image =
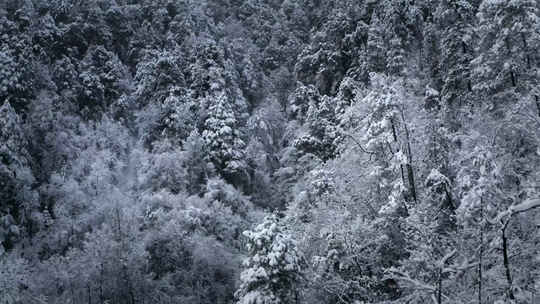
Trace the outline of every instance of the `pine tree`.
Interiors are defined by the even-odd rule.
[[[390,75],[403,76],[405,72],[405,52],[404,52],[401,40],[398,36],[394,36],[390,39],[388,49],[386,53],[387,59],[388,60],[386,66],[387,70]]]
[[[422,36],[423,36],[420,62],[422,71],[426,73],[429,77],[429,87],[438,92],[442,89],[442,77],[440,69],[441,54],[440,43],[440,33],[437,29],[437,26],[432,16],[433,12],[430,8],[428,11],[430,13],[427,18],[423,27],[423,31]],[[440,99],[440,95],[436,97]],[[440,100],[436,100],[438,104]]]
[[[135,80],[138,84],[134,93],[140,106],[144,106],[153,103],[161,103],[166,97],[171,87],[178,86],[182,87],[186,85],[182,69],[183,59],[176,48],[173,50],[165,50],[161,51],[149,50],[145,52],[145,58],[142,58],[138,64],[135,76]]]
[[[27,292],[23,287],[28,281],[31,275],[30,268],[28,262],[14,254],[9,255],[5,255],[2,250],[4,249],[0,245],[0,267],[1,271],[0,282],[0,287],[2,291],[0,294],[0,299],[1,303],[9,304],[13,304],[28,301]]]
[[[475,67],[473,75],[475,79],[474,89],[476,89],[489,108],[504,112],[505,105],[510,105],[519,100],[523,101],[530,100],[535,104],[540,116],[540,103],[537,90],[539,83],[538,70],[539,56],[537,51],[540,46],[540,34],[537,29],[540,28],[540,17],[537,1],[529,0],[506,1],[502,0],[486,0],[481,3],[479,10],[479,19],[478,34],[480,38],[479,56],[475,58],[474,63]]]
[[[311,153],[323,160],[327,160],[333,158],[336,153],[336,141],[338,137],[338,130],[336,126],[336,120],[333,100],[327,96],[323,96],[320,103],[310,103],[306,116],[306,120],[305,124],[307,131],[295,140],[294,144],[297,149],[305,153]]]
[[[140,111],[136,113],[137,117],[137,126],[140,130],[143,136],[145,143],[150,146],[155,141],[163,136],[167,137],[177,142],[182,140],[192,130],[187,130],[178,134],[175,126],[176,118],[171,116],[177,114],[178,108],[188,104],[190,99],[185,89],[186,83],[182,70],[183,59],[177,50],[157,52],[157,51],[148,51],[147,57],[138,64],[135,79],[137,85],[134,94],[131,95],[133,100],[128,100],[134,104],[128,105]],[[185,110],[182,118],[178,117],[180,121],[184,117],[188,116],[189,112]],[[179,95],[186,96],[180,99]],[[177,134],[179,138],[174,138]]]
[[[237,118],[232,105],[228,97],[223,92],[213,99],[209,101],[210,105],[208,111],[208,116],[204,123],[204,128],[202,135],[209,154],[209,159],[215,166],[218,172],[223,175],[226,179],[236,185],[246,177],[245,173],[246,167],[244,152],[245,145]]]
[[[14,245],[13,242],[18,238],[25,227],[26,221],[30,216],[33,211],[32,196],[30,192],[30,188],[34,182],[34,178],[30,166],[31,157],[28,152],[28,143],[22,128],[22,122],[8,100],[0,108],[0,200],[2,203],[0,206],[0,244],[9,249]]]
[[[435,17],[440,33],[440,38],[441,60],[439,70],[442,74],[442,78],[443,86],[441,92],[442,101],[448,104],[453,104],[455,100],[461,104],[466,101],[467,93],[472,92],[472,85],[470,77],[471,69],[470,65],[474,54],[473,35],[473,20],[475,11],[471,1],[465,0],[442,0],[439,5],[435,13]]]
[[[205,157],[207,154],[205,142],[197,130],[193,130],[183,143],[184,157],[184,166],[186,166],[188,194],[198,194],[202,193],[202,189],[207,179],[215,173],[213,164]]]
[[[368,37],[367,44],[368,60],[370,68],[370,72],[382,72],[386,65],[385,37],[385,32],[384,25],[378,15],[376,10],[372,14],[371,21],[369,25]]]
[[[308,110],[312,105],[315,106],[319,103],[321,99],[321,95],[316,87],[312,85],[299,85],[296,89],[289,97],[289,111],[292,118],[297,120],[301,123],[304,123]]]
[[[18,24],[0,15],[0,34],[3,38],[2,44],[0,44],[0,100],[9,99],[12,107],[19,111],[27,108],[35,91],[35,77],[33,69],[33,59],[31,37],[23,29],[27,26],[22,26],[29,18],[25,13],[31,14],[31,11],[25,12],[23,11],[28,8],[24,7],[11,13],[17,18],[23,18]],[[26,1],[19,1],[26,4]],[[18,1],[16,5],[20,4]]]
[[[418,17],[419,11],[417,6],[414,1],[395,0],[397,1],[381,1],[380,4],[383,14],[383,22],[385,26],[385,38],[387,42],[386,52],[387,60],[387,73],[397,76],[402,76],[405,72],[405,61],[406,49],[413,47],[414,39],[409,39],[414,36],[418,28]]]
[[[538,196],[538,188],[528,186],[539,182],[534,174],[523,174],[518,172],[537,172],[540,156],[530,145],[538,147],[538,128],[530,128],[531,121],[524,122],[521,115],[507,115],[510,122],[503,131],[499,129],[500,119],[496,118],[486,119],[492,117],[479,112],[475,119],[480,122],[481,132],[474,130],[462,137],[462,146],[455,165],[460,168],[456,180],[456,188],[460,202],[457,212],[457,218],[467,234],[462,239],[474,233],[475,237],[472,245],[474,254],[479,254],[481,262],[479,276],[483,278],[482,287],[484,297],[510,302],[524,296],[521,290],[530,284],[530,269],[534,269],[533,263],[534,250],[531,250],[536,233],[532,231],[534,216],[533,212],[529,213],[526,206],[532,206]],[[518,250],[522,258],[513,260],[512,255]],[[480,252],[476,251],[479,244],[483,247]],[[496,144],[491,138],[498,138]],[[503,249],[494,251],[493,247]]]
[[[81,82],[83,86],[78,102],[81,103],[80,107],[83,108],[87,107],[94,110],[98,110],[98,113],[103,111],[127,89],[125,84],[121,83],[127,79],[127,70],[122,64],[117,56],[100,45],[99,47],[90,48],[81,63],[82,72],[80,74]]]
[[[451,138],[452,134],[443,125],[440,118],[436,116],[430,116],[427,122],[426,134],[427,148],[425,152],[426,176],[424,181],[425,197],[422,201],[432,209],[437,211],[435,217],[437,221],[437,233],[445,233],[454,228],[455,218],[455,201],[452,185],[454,174],[450,158],[452,154],[452,142]]]
[[[241,285],[234,295],[238,300],[237,304],[279,304],[294,303],[297,298],[302,266],[302,260],[298,253],[294,242],[291,238],[284,230],[284,227],[275,214],[265,218],[262,224],[258,225],[254,231],[247,231],[243,233],[247,238],[248,242],[247,247],[250,256],[245,260],[243,264],[245,268],[241,275]]]
[[[377,156],[378,166],[376,171],[384,181],[384,187],[391,188],[387,206],[383,209],[395,211],[402,206],[403,201],[417,201],[416,192],[408,127],[404,114],[406,107],[405,100],[407,99],[405,90],[401,81],[395,81],[389,76],[373,73],[371,79],[373,90],[362,101],[367,106],[366,129],[364,137],[367,143],[366,149]]]

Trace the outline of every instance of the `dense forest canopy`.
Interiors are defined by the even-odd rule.
[[[540,1],[531,0],[0,0],[0,303],[161,304],[217,304],[506,303],[523,304],[540,302]]]

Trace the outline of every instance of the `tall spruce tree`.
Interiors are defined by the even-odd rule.
[[[302,268],[302,260],[298,253],[294,242],[284,229],[283,225],[275,215],[265,217],[265,220],[252,231],[247,231],[243,233],[248,239],[247,247],[250,256],[245,260],[243,264],[245,268],[241,275],[241,284],[235,295],[238,300],[237,304],[277,304],[294,303],[298,298],[298,291]]]
[[[208,150],[210,160],[214,163],[218,173],[222,174],[228,181],[237,185],[246,179],[246,165],[244,155],[245,143],[243,140],[239,122],[230,100],[223,92],[208,101],[210,103],[208,115],[204,123],[204,128],[202,135]]]
[[[479,19],[478,34],[480,38],[479,53],[474,62],[474,88],[479,92],[480,96],[489,107],[497,111],[504,111],[507,106],[518,101],[530,100],[530,103],[535,105],[540,116],[540,103],[537,90],[539,81],[538,72],[539,55],[537,51],[540,44],[540,34],[538,30],[540,23],[539,9],[536,1],[530,0],[505,1],[501,0],[486,0],[481,3],[479,10]]]

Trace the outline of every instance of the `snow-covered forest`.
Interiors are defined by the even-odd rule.
[[[540,304],[540,0],[0,0],[0,304],[309,304],[428,303],[435,304]]]

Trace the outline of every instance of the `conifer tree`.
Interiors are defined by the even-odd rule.
[[[442,0],[435,12],[435,16],[440,32],[440,38],[441,60],[439,69],[443,75],[442,76],[443,87],[441,91],[443,103],[452,104],[456,101],[460,104],[464,103],[467,95],[472,91],[471,72],[471,63],[474,53],[473,34],[473,20],[475,12],[472,1],[462,0]]]
[[[378,15],[376,9],[372,14],[371,21],[369,25],[367,45],[368,59],[371,72],[382,72],[386,65],[385,36],[384,25],[380,19]]]
[[[540,116],[540,102],[538,98],[538,86],[539,82],[538,71],[539,56],[537,51],[540,46],[540,34],[538,30],[540,23],[539,9],[536,0],[518,0],[514,1],[494,0],[484,0],[479,7],[479,19],[478,34],[480,38],[479,53],[473,63],[475,67],[473,74],[475,83],[474,87],[489,108],[504,112],[505,105],[510,105],[519,100],[530,100],[529,104],[535,104]]]
[[[386,67],[389,74],[397,76],[403,76],[405,71],[405,57],[403,48],[401,40],[399,37],[395,35],[390,39],[388,49],[386,53],[387,61]]]
[[[19,237],[28,225],[27,221],[30,217],[33,211],[33,199],[30,189],[35,180],[30,167],[31,158],[28,152],[28,143],[22,128],[22,122],[8,100],[0,107],[0,200],[2,203],[0,206],[0,244],[9,249],[13,246],[13,241]]]
[[[208,150],[210,160],[215,166],[218,172],[227,179],[235,184],[245,177],[246,165],[244,155],[245,142],[243,141],[239,123],[229,98],[222,92],[213,99],[209,101],[210,105],[208,111],[208,116],[204,123],[204,128],[202,135]]]
[[[272,215],[265,218],[263,222],[252,231],[246,231],[244,234],[248,240],[247,248],[249,252],[249,257],[245,260],[243,264],[245,268],[241,275],[241,284],[235,295],[238,300],[237,304],[280,304],[293,303],[297,300],[301,274],[302,264],[302,260],[298,253],[294,242],[284,229],[283,225],[279,220],[276,215]]]

